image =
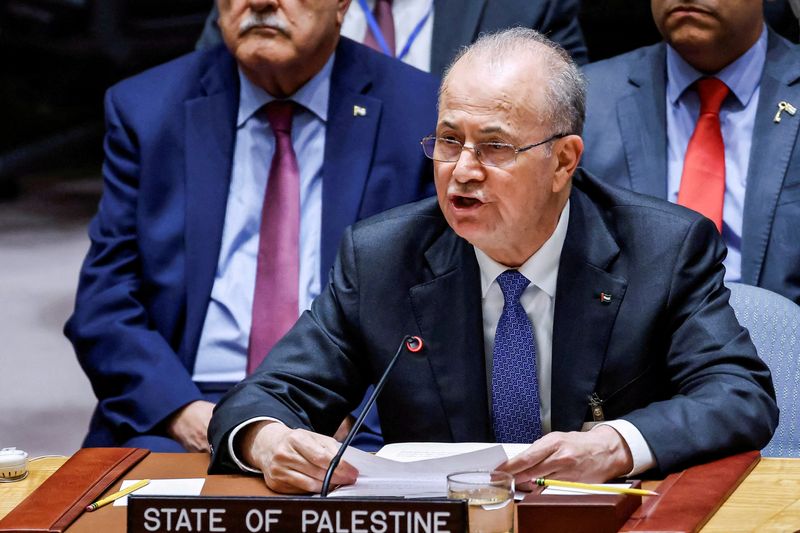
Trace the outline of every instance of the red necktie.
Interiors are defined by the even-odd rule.
[[[718,230],[722,229],[723,206],[725,187],[725,152],[719,117],[720,106],[730,91],[728,87],[717,78],[702,78],[695,84],[700,97],[700,112],[695,129],[687,148],[678,196],[678,203],[699,212],[714,222]]]
[[[294,104],[288,101],[272,101],[264,107],[275,138],[275,148],[262,210],[251,328],[248,352],[247,374],[252,373],[276,342],[287,332],[297,319],[298,313],[300,196],[300,179],[298,165],[291,141],[291,126]]]
[[[384,39],[393,57],[395,56],[395,31],[392,10],[392,0],[376,0],[373,11],[373,15],[376,21]],[[380,52],[383,52],[368,24],[363,43],[364,44]]]

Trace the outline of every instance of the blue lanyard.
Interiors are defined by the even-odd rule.
[[[378,44],[385,55],[392,55],[380,28],[372,12],[369,8],[366,0],[359,0],[359,3],[365,15],[366,20],[369,27]],[[433,0],[430,0],[429,8],[423,17],[414,27],[405,45],[397,58],[401,60],[408,54],[413,43],[420,33],[423,27],[433,12]]]

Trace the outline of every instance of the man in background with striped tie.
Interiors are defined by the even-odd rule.
[[[349,0],[222,0],[218,6],[225,44],[188,55],[117,84],[107,92],[103,198],[90,227],[91,247],[82,269],[74,313],[65,329],[99,399],[85,446],[134,446],[159,451],[208,451],[206,431],[215,401],[230,387],[253,371],[324,286],[344,228],[362,218],[431,194],[432,165],[418,149],[418,140],[434,126],[437,84],[433,77],[338,35]]]

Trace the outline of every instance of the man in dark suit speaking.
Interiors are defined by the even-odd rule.
[[[423,351],[400,358],[378,402],[385,441],[491,441],[532,443],[526,451],[501,466],[522,482],[540,476],[599,481],[656,468],[666,472],[736,451],[760,448],[767,443],[778,421],[770,375],[729,306],[723,276],[724,246],[712,222],[685,208],[604,185],[576,171],[583,148],[584,80],[564,51],[533,30],[515,29],[483,37],[457,60],[442,82],[436,135],[423,140],[424,151],[433,159],[437,197],[399,208],[360,223],[345,233],[328,287],[271,352],[256,373],[235,387],[217,406],[209,429],[214,451],[212,471],[235,467],[263,472],[267,485],[278,491],[316,491],[338,443],[330,438],[339,420],[382,373],[404,334],[420,335],[425,341]],[[351,483],[358,473],[345,464],[334,475],[334,483]]]
[[[208,451],[207,426],[215,400],[259,361],[323,288],[344,229],[357,220],[429,195],[432,188],[432,166],[415,144],[435,123],[437,79],[338,35],[349,0],[258,2],[223,0],[219,2],[225,45],[190,54],[118,84],[108,91],[103,197],[90,229],[92,244],[82,270],[75,311],[65,329],[99,400],[85,446],[138,446],[160,451]]]

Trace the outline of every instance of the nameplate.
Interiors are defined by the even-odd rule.
[[[225,497],[141,496],[131,495],[128,500],[127,533],[180,532],[205,533],[232,532],[272,533],[276,532],[327,533],[462,533],[467,532],[467,507],[464,501],[441,499],[377,499],[288,497]]]

